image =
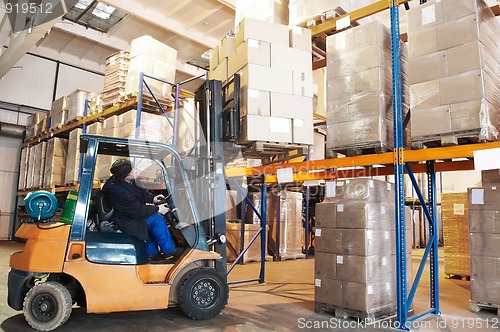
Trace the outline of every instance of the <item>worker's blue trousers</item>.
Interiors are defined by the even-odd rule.
[[[158,213],[156,213],[148,217],[146,221],[147,223],[149,239],[146,242],[147,255],[153,255],[159,253],[158,246],[159,246],[163,254],[167,255],[172,252],[175,247],[175,243],[173,241],[163,216]]]

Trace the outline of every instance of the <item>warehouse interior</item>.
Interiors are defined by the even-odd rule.
[[[413,331],[498,330],[500,309],[500,266],[498,206],[500,127],[500,4],[498,0],[366,0],[360,1],[248,0],[115,0],[13,1],[0,5],[0,164],[0,247],[2,281],[1,328],[6,331],[32,330],[133,329],[159,330],[164,328],[245,331],[284,330],[392,330],[404,326]],[[144,244],[103,217],[102,188],[111,175],[110,166],[121,157],[131,158],[138,183],[155,194],[163,194],[169,210],[164,216],[176,245],[184,249],[182,256],[156,263],[145,258]],[[214,306],[191,304],[182,293],[197,272],[206,284],[205,269],[215,278],[208,290],[215,288]],[[122,285],[110,290],[105,271],[130,271]],[[51,282],[63,287],[57,295],[42,288]],[[136,301],[125,301],[127,291],[145,297]]]

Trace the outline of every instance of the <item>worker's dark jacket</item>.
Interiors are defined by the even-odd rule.
[[[113,206],[114,210],[111,220],[118,225],[123,232],[134,236],[141,240],[146,241],[148,238],[148,233],[146,219],[158,211],[158,207],[153,205],[147,205],[144,203],[151,203],[153,199],[153,194],[143,188],[138,187],[137,185],[128,183],[124,181],[116,181],[112,175],[103,186],[102,191],[109,203]]]

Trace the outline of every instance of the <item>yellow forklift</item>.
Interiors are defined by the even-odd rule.
[[[88,313],[103,313],[163,309],[177,305],[192,319],[211,319],[222,311],[228,300],[225,236],[225,181],[223,173],[221,84],[217,81],[207,81],[197,92],[201,126],[207,136],[207,144],[194,149],[193,156],[182,158],[174,145],[136,140],[81,134],[80,149],[83,153],[81,172],[72,220],[65,223],[53,216],[59,206],[53,194],[45,191],[35,192],[26,197],[26,209],[33,221],[22,224],[14,236],[27,240],[23,250],[12,254],[10,261],[11,270],[8,277],[8,305],[16,310],[22,310],[26,320],[32,328],[42,331],[54,330],[66,322],[71,314],[73,306],[84,307]],[[184,254],[175,259],[152,263],[148,262],[145,243],[130,235],[117,231],[110,221],[112,212],[98,189],[92,188],[98,155],[104,155],[151,160],[158,167],[157,180],[164,185],[159,190],[166,195],[170,211],[165,217],[176,246],[185,248]],[[170,160],[168,168],[163,161]],[[202,218],[199,211],[206,212]]]

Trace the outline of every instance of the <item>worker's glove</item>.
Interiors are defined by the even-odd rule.
[[[165,215],[166,213],[170,211],[170,210],[167,204],[161,204],[163,205],[159,205],[158,208],[159,208],[158,211],[161,215]]]
[[[153,199],[153,204],[158,205],[164,202],[165,200],[165,196],[162,194],[158,194],[160,195],[156,195]]]

